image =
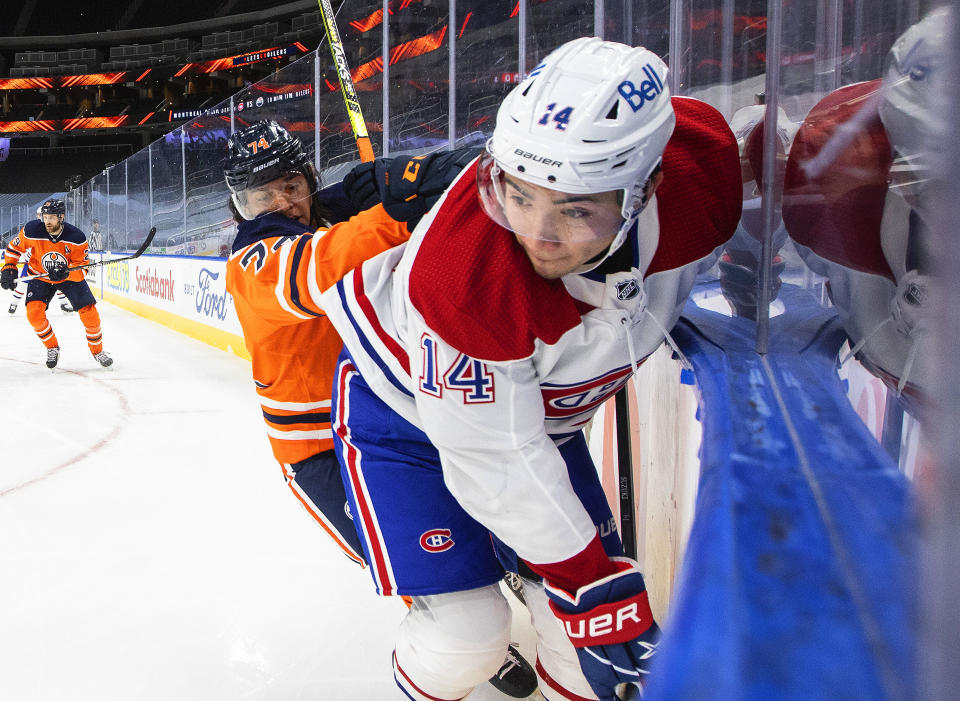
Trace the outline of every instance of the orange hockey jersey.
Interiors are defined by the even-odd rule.
[[[252,221],[241,222],[227,266],[226,285],[232,296],[252,363],[253,376],[274,456],[282,463],[290,465],[333,447],[330,417],[333,372],[343,343],[315,301],[319,294],[365,260],[408,240],[406,224],[392,220],[379,205],[327,230],[306,231],[299,222],[278,214],[269,214]],[[299,265],[305,256],[313,258],[313,266]]]
[[[70,268],[88,263],[88,245],[86,235],[78,228],[65,222],[62,225],[62,232],[54,239],[47,231],[43,222],[38,219],[27,222],[16,237],[10,241],[5,252],[4,267],[16,265],[21,256],[29,251],[28,269],[30,274],[44,274],[54,260],[65,261]],[[84,279],[84,273],[80,271],[71,271],[67,279],[71,281],[80,281]]]

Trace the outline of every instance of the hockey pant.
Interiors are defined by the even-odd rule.
[[[511,609],[497,584],[480,588],[435,595],[414,597],[410,610],[400,625],[393,661],[396,682],[408,697],[416,701],[449,701],[461,699],[496,673],[503,661],[503,650],[510,641]],[[543,587],[539,582],[524,581],[524,596],[537,637],[536,669],[540,691],[547,701],[585,701],[597,698],[581,672],[576,653],[560,624],[550,611]]]
[[[414,603],[399,631],[394,663],[397,683],[411,699],[459,699],[498,670],[510,632],[509,606],[498,589],[504,567],[517,570],[516,554],[499,542],[491,549],[491,534],[469,518],[444,486],[439,456],[424,434],[397,415],[370,390],[344,350],[339,364],[333,396],[335,441],[347,491],[375,585],[381,594],[411,594]],[[595,698],[581,672],[576,654],[547,606],[541,585],[530,583],[533,600],[540,599],[539,614],[533,613],[540,643],[537,668],[544,695],[552,701]],[[612,516],[581,433],[556,438],[574,488],[596,524],[609,555],[622,553]]]
[[[289,488],[307,511],[333,540],[348,558],[365,567],[361,545],[352,517],[340,473],[340,466],[332,450],[323,452],[291,465],[282,464],[285,479]]]
[[[52,348],[60,345],[46,315],[46,308],[57,290],[62,291],[78,313],[85,330],[87,343],[91,353],[95,355],[103,349],[100,317],[95,305],[96,301],[85,281],[68,281],[54,285],[43,280],[34,280],[28,282],[26,311],[29,322],[46,348]]]

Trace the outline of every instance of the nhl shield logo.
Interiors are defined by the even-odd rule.
[[[634,279],[628,280],[616,283],[616,295],[619,300],[626,301],[635,298],[640,292],[640,284]]]
[[[421,548],[430,553],[438,553],[443,552],[453,547],[455,543],[451,537],[451,531],[448,529],[432,529],[423,533],[420,537],[420,544]]]

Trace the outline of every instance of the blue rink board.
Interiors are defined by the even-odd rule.
[[[644,700],[813,699],[915,699],[914,655],[917,524],[905,479],[853,411],[837,373],[837,352],[845,337],[836,317],[801,289],[784,285],[779,294],[787,312],[771,320],[769,353],[762,357],[754,351],[755,324],[704,310],[690,302],[672,334],[694,367],[703,426],[700,481],[695,517],[661,649]]]

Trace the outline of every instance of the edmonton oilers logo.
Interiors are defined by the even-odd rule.
[[[624,301],[635,298],[640,292],[640,287],[638,283],[634,278],[629,280],[616,283],[616,295],[619,300]]]
[[[451,531],[448,529],[434,529],[424,532],[420,537],[420,544],[421,548],[430,553],[437,553],[445,551],[453,547],[455,544],[451,537]]]

